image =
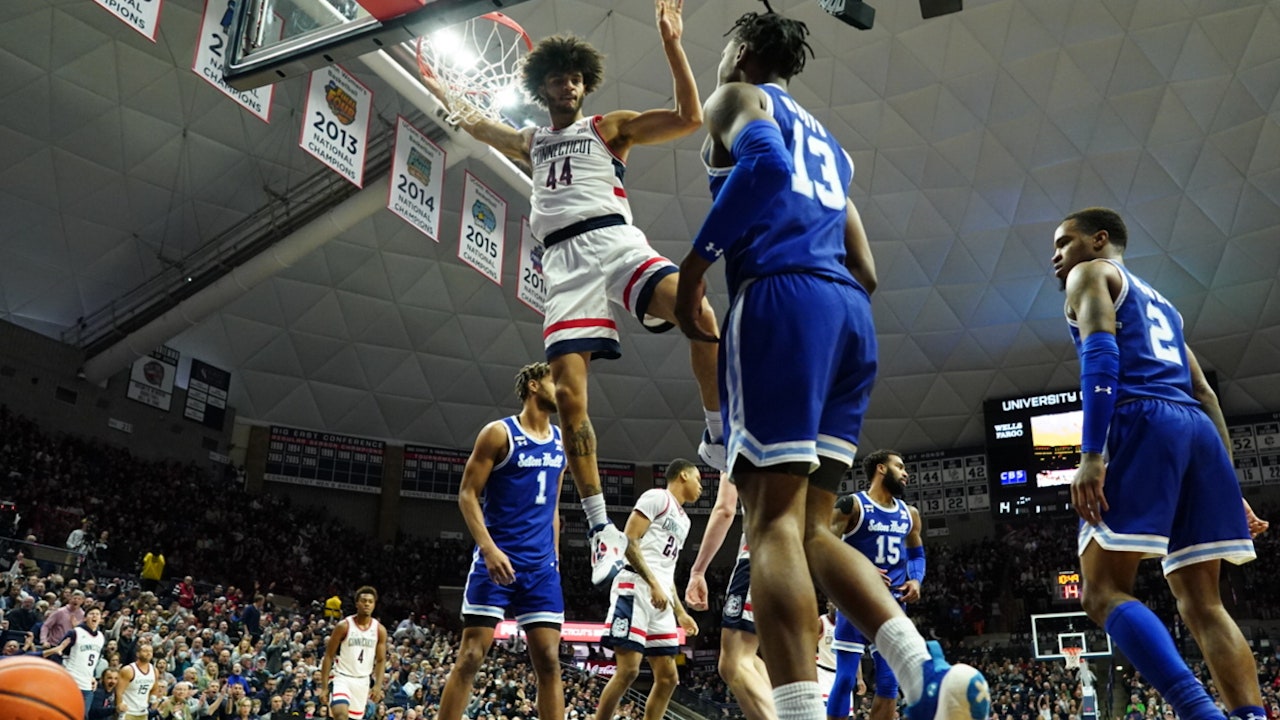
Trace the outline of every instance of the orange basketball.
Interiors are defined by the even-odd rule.
[[[84,716],[84,701],[80,690],[71,676],[63,667],[52,661],[32,656],[15,656],[0,660],[0,717],[27,720],[81,720]]]

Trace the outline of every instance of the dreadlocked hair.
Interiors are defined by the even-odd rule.
[[[515,392],[517,396],[522,402],[528,397],[529,393],[528,382],[540,380],[550,374],[550,367],[548,363],[544,362],[536,362],[527,365],[521,368],[515,377]]]
[[[527,96],[539,104],[547,106],[539,92],[548,75],[576,72],[582,73],[585,93],[590,94],[599,86],[604,76],[604,55],[584,40],[572,35],[555,35],[541,40],[525,58],[521,70],[521,86]]]
[[[806,41],[809,31],[805,23],[770,12],[763,13],[749,12],[740,17],[726,35],[731,35],[735,39],[748,45],[761,63],[784,79],[789,79],[803,71],[807,56],[814,56],[814,51]]]

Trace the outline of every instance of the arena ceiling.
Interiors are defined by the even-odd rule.
[[[873,300],[879,333],[881,370],[862,444],[915,450],[981,444],[981,400],[1074,386],[1077,368],[1061,315],[1062,296],[1048,269],[1052,231],[1062,215],[1083,205],[1108,204],[1125,212],[1132,230],[1129,264],[1181,307],[1192,346],[1218,375],[1229,415],[1280,408],[1280,0],[968,0],[962,13],[923,22],[911,0],[877,0],[876,29],[862,33],[824,16],[814,0],[775,0],[777,10],[808,22],[816,55],[792,92],[835,133],[856,161],[853,195],[872,239],[881,281]],[[149,42],[92,3],[76,0],[4,0],[0,10],[0,317],[54,337],[321,168],[297,146],[305,79],[280,84],[269,125],[240,109],[190,70],[202,1],[165,0],[157,43]],[[232,401],[243,418],[411,442],[468,446],[482,423],[514,408],[511,379],[516,367],[541,356],[540,318],[513,297],[518,222],[509,224],[505,286],[491,283],[456,259],[462,169],[492,176],[476,162],[450,169],[441,243],[434,243],[383,210],[168,341],[171,346],[234,372]],[[591,403],[603,457],[643,461],[691,455],[701,422],[684,342],[676,333],[652,337],[632,322],[624,324],[623,360],[596,364]],[[574,30],[608,53],[609,80],[588,102],[588,111],[661,106],[670,101],[671,87],[647,0],[533,0],[510,10],[534,37]],[[626,181],[637,221],[660,251],[679,260],[709,206],[696,135],[676,144],[633,151]],[[705,97],[712,87],[723,33],[738,14],[761,7],[746,0],[687,0],[685,45]],[[381,118],[413,110],[355,61],[347,67],[372,86]],[[528,204],[514,189],[499,185],[517,222]],[[722,313],[727,301],[720,281],[712,300]]]

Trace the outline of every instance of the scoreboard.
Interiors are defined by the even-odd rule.
[[[636,500],[635,487],[635,463],[598,461],[597,466],[608,510],[629,512],[633,509]],[[580,507],[580,502],[572,477],[572,471],[567,471],[565,477],[560,498],[561,509]]]
[[[470,455],[470,451],[457,449],[415,445],[406,445],[404,451],[404,465],[400,497],[446,500],[457,500],[466,462]]]
[[[264,478],[272,481],[373,493],[381,493],[385,442],[331,433],[280,426],[271,426],[266,467]]]
[[[1267,485],[1280,485],[1280,412],[1230,418],[1226,420],[1231,443],[1236,475],[1242,487],[1255,487]]]
[[[1078,604],[1081,600],[1081,577],[1078,570],[1058,571],[1051,579],[1054,590],[1053,603],[1058,604]]]
[[[990,499],[986,456],[983,448],[964,448],[904,454],[903,459],[909,478],[903,500],[917,507],[922,516],[964,515],[973,512],[987,512],[990,507]],[[842,482],[839,489],[841,495],[867,489],[868,482],[859,460]]]

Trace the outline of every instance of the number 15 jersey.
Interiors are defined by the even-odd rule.
[[[622,182],[625,169],[624,163],[614,155],[596,129],[603,116],[598,115],[581,119],[563,128],[540,127],[534,130],[530,148],[532,165],[531,232],[540,243],[551,233],[581,221],[612,214],[620,214],[628,225],[632,222],[632,215]]]
[[[885,507],[878,504],[864,490],[854,495],[855,502],[861,506],[861,517],[856,526],[843,535],[842,539],[870,559],[874,565],[887,573],[891,590],[897,598],[899,588],[907,581],[906,539],[910,532],[912,524],[911,514],[905,502],[895,498],[893,507]]]

